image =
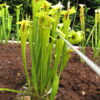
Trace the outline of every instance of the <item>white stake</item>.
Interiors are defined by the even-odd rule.
[[[69,40],[67,40],[60,35],[61,34],[63,34],[65,33],[62,33],[58,28],[57,31],[59,33],[61,33],[57,35],[61,36],[60,37],[60,38],[64,40],[67,45],[71,48],[84,60],[90,67],[96,74],[100,76],[100,67],[99,67],[92,61],[86,56],[76,48],[70,43],[67,41]]]

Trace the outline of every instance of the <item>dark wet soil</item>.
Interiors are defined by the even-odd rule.
[[[59,91],[57,98],[57,100],[100,100],[100,77],[97,76],[87,65],[88,64],[83,63],[80,61],[80,57],[78,56],[76,55],[78,54],[72,53],[72,56],[68,64],[63,72],[61,76],[60,82]],[[92,60],[93,60],[100,65],[100,59],[98,56],[98,59],[94,60],[93,57],[93,53],[91,49],[92,48],[87,48],[86,51],[86,55]]]
[[[64,71],[63,72],[61,76],[59,87],[58,96],[57,94],[56,100],[100,100],[100,77],[97,76],[86,64],[81,62],[79,57],[77,54],[73,53],[72,52],[72,56],[68,64],[68,66],[66,66]],[[23,66],[21,56],[21,49],[20,45],[16,44],[10,44],[6,45],[0,44],[0,88],[4,88],[19,89],[25,84],[25,78],[23,70]],[[0,92],[0,100],[15,100],[15,93],[5,92]],[[86,51],[87,56],[94,61],[100,65],[100,59],[98,56],[98,59],[94,60],[93,57],[93,53],[91,49],[89,48],[87,48]],[[29,51],[27,47],[27,60],[29,68],[30,71],[31,63],[31,62],[29,58]]]

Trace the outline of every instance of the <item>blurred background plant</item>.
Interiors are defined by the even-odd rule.
[[[6,2],[8,6],[9,5],[10,5],[9,10],[9,12],[12,16],[13,14],[13,23],[12,21],[13,25],[12,23],[11,36],[12,34],[14,38],[16,38],[16,34],[14,33],[17,33],[16,26],[16,18],[17,20],[16,16],[17,18],[16,13],[16,6],[20,5],[21,3],[22,5],[22,7],[20,9],[20,13],[19,20],[20,20],[27,15],[32,15],[31,4],[31,0],[0,0],[0,2],[1,4]],[[75,6],[77,10],[78,9],[79,9],[78,3],[79,4],[85,4],[85,20],[86,26],[85,24],[86,28],[86,38],[88,37],[93,25],[94,25],[95,9],[100,8],[100,0],[70,0],[71,1],[71,6]],[[70,17],[74,20],[71,22],[71,24],[72,28],[77,31],[78,30],[80,30],[79,15],[79,10],[76,11],[78,12]],[[53,4],[56,4],[60,1],[62,2],[66,9],[67,2],[70,1],[68,0],[47,0],[49,1]],[[91,42],[88,42],[87,46],[88,44],[88,46],[91,45]]]
[[[0,42],[3,42],[4,39],[7,44],[8,39],[9,41],[11,31],[12,21],[13,17],[9,14],[9,9],[8,11],[9,6],[5,4],[0,4]]]
[[[20,11],[19,20],[23,20],[21,19],[27,15],[25,14],[30,15],[32,14],[31,9],[31,0],[0,0],[0,4],[2,4],[7,3],[5,4],[9,5],[9,12],[13,17],[12,27],[11,32],[11,37],[12,35],[15,39],[16,38],[16,34],[18,30],[16,30],[16,23],[18,20],[18,14],[15,13],[19,13],[15,10],[17,10],[17,5],[18,7],[21,3],[22,5],[22,7],[20,7]],[[17,26],[18,28],[18,25]],[[17,38],[17,40],[18,40],[18,39]]]
[[[95,43],[93,45],[94,54],[94,57],[98,57],[98,56],[100,52],[100,9],[96,9],[95,12],[95,28],[93,38],[93,42],[91,43]]]

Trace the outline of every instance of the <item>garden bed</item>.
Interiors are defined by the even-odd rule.
[[[100,100],[100,77],[97,76],[86,64],[81,62],[80,59],[80,57],[76,54],[74,53],[73,52],[69,62],[67,67],[67,64],[66,67],[61,76],[59,87],[59,91],[57,96],[56,99],[57,100]],[[0,88],[5,88],[20,89],[25,83],[25,78],[24,74],[22,61],[21,56],[21,48],[19,44],[0,44]],[[0,100],[15,100],[16,93],[5,92],[0,92]],[[94,60],[93,57],[93,53],[91,49],[92,48],[87,48],[86,51],[86,55],[95,62],[99,64],[100,66],[100,58]],[[31,66],[31,63],[29,55],[29,50],[27,46],[27,58],[28,66]],[[28,67],[29,71],[30,71],[31,67]]]

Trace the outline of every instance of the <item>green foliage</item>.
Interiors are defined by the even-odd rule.
[[[11,34],[13,36],[16,38],[16,33],[18,33],[17,29],[16,31],[16,25],[17,19],[16,16],[17,18],[16,13],[16,6],[19,6],[21,3],[23,5],[20,10],[19,20],[23,20],[21,19],[27,15],[25,14],[30,15],[32,14],[31,9],[31,0],[0,0],[0,4],[4,4],[5,3],[10,6],[9,8],[9,12],[13,17],[12,25]],[[18,40],[18,39],[17,38],[17,40]]]
[[[29,95],[30,95],[32,100],[34,99],[37,100],[38,98],[41,99],[46,99],[50,98],[50,100],[54,100],[57,93],[59,84],[59,80],[61,73],[63,70],[70,57],[70,51],[68,47],[67,48],[64,42],[60,37],[59,39],[57,32],[66,39],[73,44],[77,44],[81,42],[84,38],[84,30],[79,31],[75,31],[75,30],[70,28],[72,22],[70,18],[76,11],[75,7],[70,8],[66,10],[62,10],[63,6],[59,3],[58,4],[53,6],[53,5],[45,0],[37,0],[39,1],[34,0],[33,2],[32,0],[32,19],[28,19],[24,20],[24,15],[21,22],[20,19],[20,12],[18,8],[17,11],[17,21],[20,21],[20,22],[17,23],[18,37],[19,39],[19,32],[20,32],[21,42],[22,52],[22,56],[24,67],[27,83],[29,90],[28,88],[28,93],[25,93]],[[29,42],[31,59],[32,63],[31,76],[29,76],[26,59],[26,45],[27,39]],[[18,91],[7,89],[0,89],[6,91],[17,92],[18,94]],[[57,29],[61,31],[63,32],[61,32],[57,31]],[[20,31],[19,29],[19,23],[20,25]],[[19,93],[22,93],[22,91],[19,91]],[[12,2],[17,2],[13,0]],[[25,14],[24,11],[22,15]]]
[[[16,29],[16,16],[17,18],[16,13],[16,6],[20,5],[21,4],[23,5],[21,9],[20,10],[21,13],[19,19],[20,20],[24,17],[25,19],[26,14],[28,15],[32,15],[31,4],[31,0],[0,0],[0,3],[8,3],[6,4],[10,5],[9,10],[10,13],[13,17],[13,23],[11,32],[16,38],[16,35],[12,33],[18,33]],[[71,6],[79,6],[76,4],[86,4],[86,9],[89,8],[85,15],[86,15],[86,25],[87,29],[91,29],[92,28],[91,24],[93,25],[92,21],[91,23],[91,18],[94,19],[94,11],[95,9],[100,7],[100,0],[71,0]],[[78,23],[79,21],[78,22],[79,16],[77,11],[77,17],[76,15],[75,15],[71,17],[75,19],[74,22],[73,20],[71,24],[75,30],[80,30],[80,24]],[[68,0],[60,0],[64,5],[66,10]],[[53,3],[51,4],[55,4],[59,2],[59,0],[47,0]],[[88,37],[88,33],[87,31],[86,37]],[[76,16],[76,18],[74,17]]]
[[[54,100],[57,93],[59,84],[59,80],[61,73],[64,68],[64,67],[68,61],[70,56],[69,51],[64,42],[62,39],[58,38],[58,35],[56,34],[56,30],[61,19],[63,22],[63,27],[61,28],[60,29],[65,32],[64,36],[66,37],[64,38],[68,38],[69,34],[72,34],[77,35],[73,43],[77,43],[82,41],[81,35],[80,34],[76,32],[72,33],[69,32],[70,23],[71,21],[69,16],[74,13],[75,13],[75,9],[72,7],[71,9],[62,11],[63,6],[60,2],[57,4],[53,6],[50,5],[52,4],[46,1],[47,0],[41,1],[43,0],[35,1],[36,0],[32,1],[32,5],[33,9],[32,8],[33,16],[32,23],[29,22],[31,21],[24,20],[18,23],[21,24],[20,31],[21,37],[22,55],[26,77],[29,89],[29,93],[31,93],[34,95],[31,95],[32,99],[39,99],[37,98],[43,99],[47,99]],[[26,57],[26,44],[27,38],[29,41],[30,49],[30,53],[31,57],[32,65],[31,77],[30,78],[27,70]],[[48,93],[50,92],[50,98],[48,94]],[[70,40],[72,37],[73,36],[70,36]],[[78,38],[80,37],[81,39]],[[51,38],[51,42],[50,40]],[[55,44],[55,48],[54,46]]]
[[[12,15],[11,17],[8,10],[9,6],[5,4],[1,4],[0,7],[0,41],[1,43],[4,39],[6,43],[7,41],[10,37],[11,28],[12,24]]]
[[[98,57],[99,53],[100,53],[99,48],[100,50],[100,9],[96,9],[98,10],[95,10],[95,26],[94,30],[95,28],[93,38],[94,39],[93,42],[94,43],[93,46],[94,53],[94,57]]]

